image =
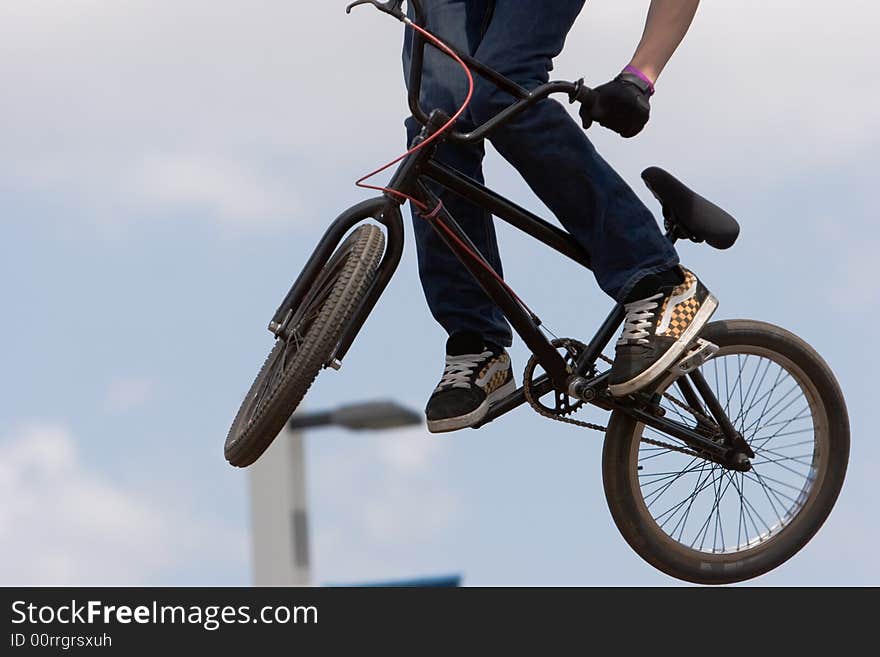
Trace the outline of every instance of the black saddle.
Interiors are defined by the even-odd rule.
[[[642,177],[649,189],[662,205],[667,229],[675,231],[678,236],[698,242],[704,241],[717,249],[726,249],[731,247],[739,237],[740,227],[738,223],[730,214],[693,191],[667,172],[657,167],[651,167],[642,172]]]

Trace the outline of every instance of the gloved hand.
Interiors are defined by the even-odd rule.
[[[588,129],[594,120],[603,126],[618,133],[625,138],[630,138],[640,133],[650,118],[650,96],[653,90],[648,83],[632,73],[624,72],[611,81],[594,89],[591,105],[582,104],[580,114],[585,129]]]

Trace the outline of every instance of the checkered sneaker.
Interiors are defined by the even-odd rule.
[[[509,354],[501,348],[483,348],[472,353],[459,353],[447,354],[444,373],[426,407],[426,414],[429,430],[436,433],[456,430],[477,424],[485,417],[492,404],[516,390]]]
[[[646,387],[670,369],[686,353],[687,347],[698,338],[700,332],[717,307],[717,301],[691,271],[681,267],[683,282],[671,288],[663,288],[652,296],[626,304],[626,317],[623,331],[617,345],[617,353],[609,379],[609,390],[616,396],[631,394]]]

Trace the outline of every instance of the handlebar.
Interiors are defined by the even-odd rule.
[[[406,17],[401,8],[403,4],[404,0],[390,0],[386,2],[380,2],[377,0],[358,0],[347,6],[346,13],[350,14],[353,8],[360,5],[371,4],[382,12],[393,16],[399,20],[403,21]],[[409,0],[413,2],[414,7],[418,5],[418,0]]]
[[[556,93],[567,93],[570,103],[580,102],[591,108],[595,95],[592,89],[585,86],[583,79],[574,82],[560,81],[549,82],[530,91],[449,44],[446,44],[471,70],[518,100],[483,124],[466,133],[452,130],[447,134],[447,138],[456,142],[470,143],[483,140],[492,129],[509,120],[540,100]],[[423,125],[427,125],[430,116],[421,106],[421,80],[425,45],[432,45],[417,31],[414,36],[409,76],[409,106],[414,117]],[[390,0],[383,2],[376,0],[356,0],[345,9],[348,14],[357,6],[369,4],[403,22],[409,22],[407,15],[401,10],[404,0]],[[406,0],[413,8],[417,24],[424,25],[425,14],[419,0]]]
[[[526,92],[524,96],[481,125],[469,132],[464,133],[452,130],[447,137],[454,141],[469,143],[475,142],[485,139],[488,133],[500,125],[508,121],[539,101],[557,93],[563,93],[568,95],[570,103],[580,102],[584,104],[592,105],[594,93],[592,89],[586,87],[582,79],[575,82],[563,81],[552,81],[538,87],[530,92]],[[427,123],[427,116],[418,104],[413,110],[414,115],[423,125]]]

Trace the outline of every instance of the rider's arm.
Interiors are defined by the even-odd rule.
[[[693,20],[700,0],[652,0],[648,14],[645,29],[640,43],[631,61],[631,65],[655,82],[686,34]]]

